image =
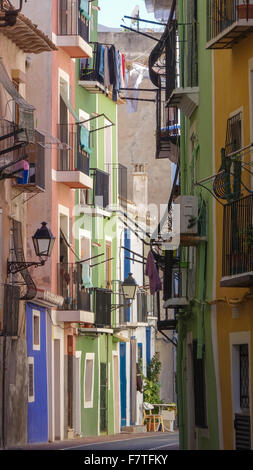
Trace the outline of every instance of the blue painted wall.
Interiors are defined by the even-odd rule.
[[[131,253],[126,250],[124,250],[124,279],[126,279],[131,271],[131,261],[128,259],[127,258],[131,257]],[[126,229],[124,231],[124,247],[128,249],[132,249],[131,248],[130,231]],[[127,307],[127,309],[125,309],[127,318],[124,320],[130,321],[130,307]]]
[[[27,355],[34,358],[34,391],[35,401],[28,404],[28,442],[48,442],[48,410],[47,387],[47,358],[46,335],[46,308],[30,303],[26,303],[27,345]],[[40,312],[40,350],[33,350],[33,309]]]
[[[120,381],[121,401],[121,426],[126,426],[126,421],[127,405],[126,401],[127,397],[126,394],[127,390],[126,373],[126,343],[120,343]]]

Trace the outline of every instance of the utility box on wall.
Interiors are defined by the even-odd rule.
[[[197,196],[180,196],[175,199],[174,203],[180,205],[180,234],[198,234],[198,224],[197,220],[198,216],[198,200]],[[196,219],[196,223],[192,223],[194,219]]]

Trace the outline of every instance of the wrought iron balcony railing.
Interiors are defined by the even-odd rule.
[[[95,326],[104,328],[105,327],[112,327],[112,314],[111,316],[112,308],[112,291],[107,289],[95,288],[93,294],[93,306],[95,314]]]
[[[172,253],[168,254],[165,260],[164,289],[164,308],[176,308],[188,305],[190,301],[194,298],[195,292],[195,280],[196,268],[190,256],[190,250],[194,250],[194,247],[184,248],[184,256],[182,256],[182,251],[177,258],[174,258]]]
[[[58,0],[58,36],[71,36],[78,35],[88,43],[89,41],[89,20],[82,11],[81,6],[81,0]]]
[[[216,48],[220,49],[229,48],[241,38],[245,37],[245,31],[250,32],[252,30],[253,20],[253,4],[252,0],[208,0],[207,9],[207,42],[210,42],[210,48]]]
[[[109,201],[109,177],[110,177],[109,173],[107,173],[103,171],[98,169],[94,169],[93,173],[94,185],[94,205],[98,207],[100,207],[104,209],[108,207]]]
[[[78,123],[73,124],[59,124],[58,129],[59,138],[61,142],[67,144],[68,148],[64,149],[61,148],[58,153],[58,171],[80,171],[84,173],[89,176],[89,167],[90,137],[90,133],[88,129]]]
[[[58,290],[59,294],[64,298],[64,302],[60,309],[63,310],[78,310],[91,311],[91,297],[88,289],[82,287],[82,263],[58,263]]]
[[[253,284],[253,194],[227,204],[224,208],[223,233],[223,246],[222,269],[222,277],[221,286],[247,286]]]

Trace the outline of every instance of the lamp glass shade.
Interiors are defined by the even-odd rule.
[[[35,252],[38,257],[50,257],[51,255],[52,249],[54,245],[55,239],[50,230],[46,225],[47,225],[44,221],[41,228],[37,230],[33,237],[32,236]]]
[[[131,300],[133,301],[135,299],[138,288],[138,285],[133,277],[131,273],[130,272],[128,278],[126,278],[122,284],[122,288],[124,297],[126,300]]]

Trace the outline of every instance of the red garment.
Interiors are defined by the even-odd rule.
[[[152,251],[150,251],[147,258],[146,269],[145,273],[149,278],[150,287],[150,291],[152,295],[156,293],[157,292],[162,290],[162,284],[159,276],[154,257]]]
[[[122,64],[122,68],[123,78],[125,82],[125,55],[123,54],[121,54]]]

